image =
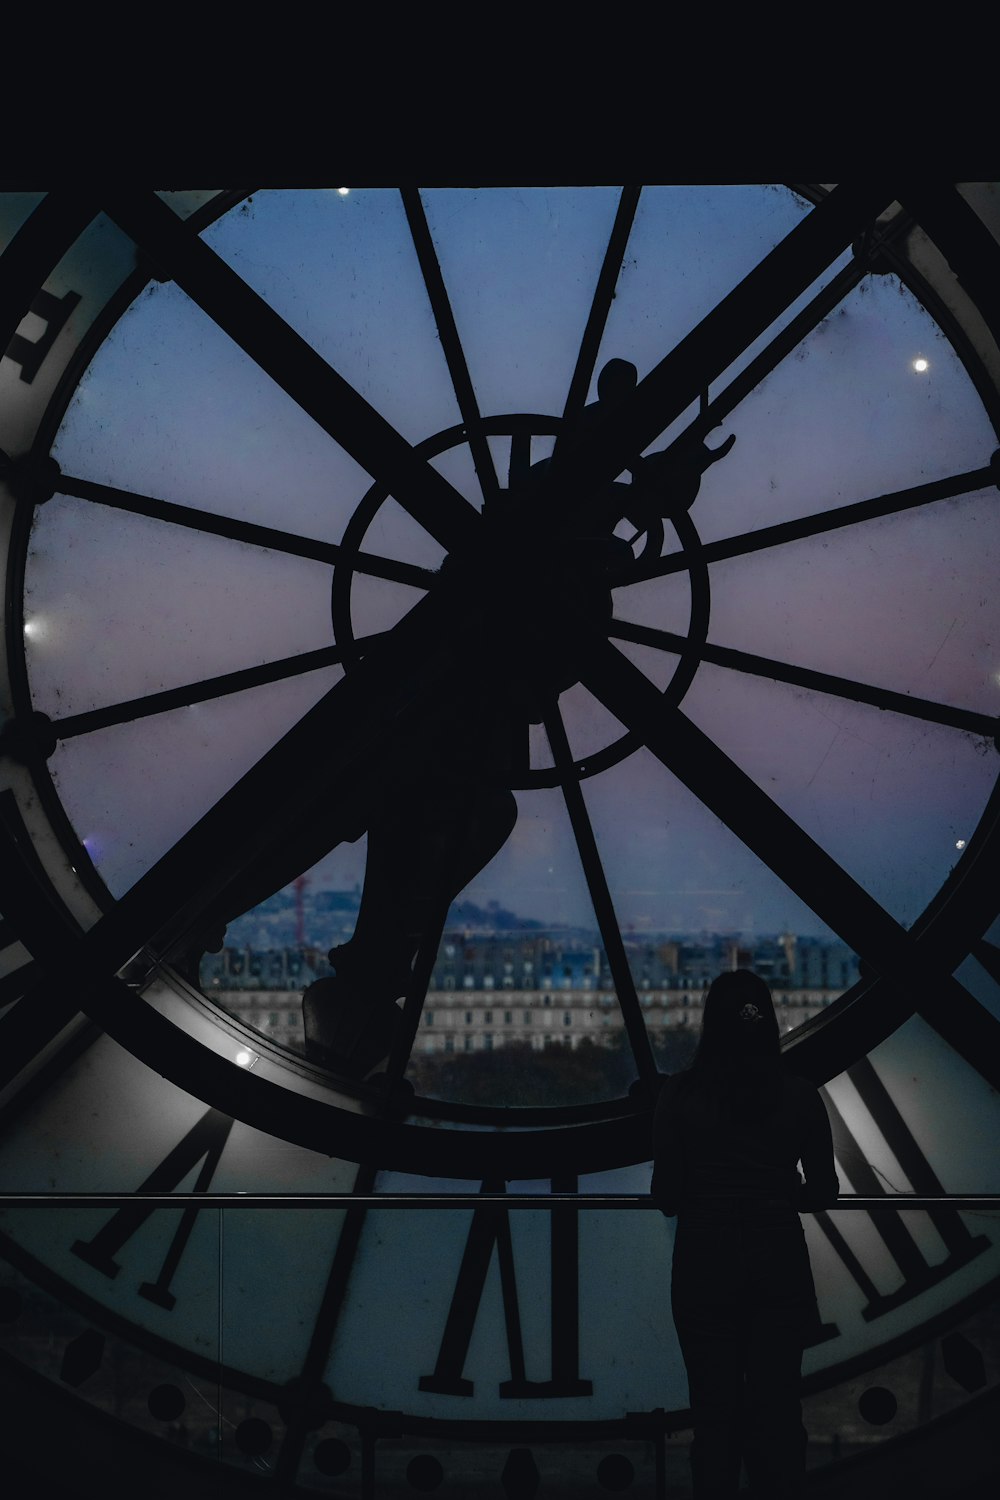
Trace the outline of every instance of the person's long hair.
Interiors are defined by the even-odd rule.
[[[691,1081],[709,1098],[715,1108],[727,1119],[761,1119],[771,1114],[779,1099],[782,1070],[779,1030],[770,989],[764,980],[751,970],[739,969],[722,973],[712,982],[705,999],[700,1039],[690,1070]]]

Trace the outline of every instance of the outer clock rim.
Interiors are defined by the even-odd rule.
[[[461,1177],[479,1177],[485,1156],[497,1162],[493,1171],[505,1176],[549,1177],[573,1151],[576,1169],[590,1171],[647,1159],[646,1132],[650,1099],[612,1101],[621,1113],[610,1119],[594,1119],[595,1111],[581,1107],[586,1120],[547,1129],[516,1129],[521,1115],[515,1110],[499,1112],[514,1133],[489,1136],[477,1133],[459,1146],[463,1132],[432,1130],[395,1119],[364,1120],[365,1136],[359,1134],[360,1115],[279,1089],[287,1097],[280,1109],[257,1087],[265,1081],[227,1065],[210,1087],[206,1085],[206,1067],[195,1062],[204,1050],[177,1027],[143,1006],[149,1025],[143,1025],[135,995],[117,981],[94,983],[84,1009],[140,1058],[188,1090],[196,1077],[198,1094],[246,1121],[316,1149],[319,1142],[330,1142],[332,1128],[355,1159],[365,1159],[373,1147],[382,1165],[427,1171],[429,1154],[439,1158],[434,1170]],[[862,981],[790,1041],[789,1052],[811,1077],[830,1076],[841,1068],[839,1034],[846,1030],[854,1037],[855,1056],[867,1050],[913,1012],[913,1005],[870,980]],[[79,374],[115,319],[102,316],[94,323],[49,407],[40,432],[51,434]],[[977,841],[992,854],[999,834],[984,816],[968,851],[946,886],[953,888],[972,867]],[[916,926],[919,931],[934,928],[941,913],[943,888]],[[45,803],[58,802],[47,774],[36,779]],[[325,1110],[321,1117],[312,1107],[292,1123],[295,1102]],[[77,227],[55,255],[54,264],[78,235]],[[472,1124],[483,1117],[464,1110],[461,1115]],[[552,1152],[552,1170],[538,1170]],[[476,1169],[471,1171],[474,1141]],[[117,304],[116,318],[126,303]]]
[[[859,1354],[831,1368],[820,1377],[810,1377],[803,1385],[807,1393],[853,1376],[891,1357],[948,1325],[994,1295],[998,1283],[992,1282],[966,1297],[963,1301],[913,1331],[873,1350],[871,1359]],[[794,1057],[808,1052],[811,1056],[820,1056],[822,1042],[828,1044],[822,1055],[829,1056],[829,1045],[836,1040],[831,1031],[830,1021],[852,1007],[856,1016],[862,1008],[858,1002],[876,999],[871,981],[856,986],[810,1028],[803,1028],[790,1039],[789,1050]],[[486,1440],[504,1435],[503,1423],[464,1423],[457,1419],[405,1417],[405,1430],[443,1437],[453,1436]],[[941,933],[941,945],[947,946],[949,933],[954,941],[956,922],[949,922],[944,909],[951,898],[958,897],[953,907],[961,904],[961,886],[970,869],[964,859],[915,926]],[[557,1440],[562,1434],[553,1431],[559,1423],[517,1423],[517,1439],[522,1440]],[[985,811],[977,835],[982,832],[986,841],[977,851],[971,845],[969,853],[991,854],[987,863],[996,862],[997,840],[994,829],[985,829],[987,818]],[[628,1433],[624,1423],[591,1423],[600,1436]],[[351,1412],[357,1414],[359,1409],[345,1407],[342,1414],[351,1420]],[[135,1337],[133,1326],[123,1323],[130,1336]],[[575,1429],[574,1436],[578,1437],[579,1424],[562,1424]],[[998,797],[996,788],[989,804],[991,808]],[[181,1086],[190,1089],[190,1081],[186,1077]],[[548,1132],[553,1136],[566,1132]],[[682,1421],[684,1413],[676,1414]]]

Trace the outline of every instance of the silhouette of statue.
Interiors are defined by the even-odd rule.
[[[582,497],[569,522],[547,546],[538,538],[500,535],[487,560],[477,559],[476,581],[506,600],[517,586],[517,607],[498,610],[495,630],[484,624],[475,682],[465,685],[413,749],[406,774],[369,822],[366,873],[356,930],[350,941],[329,951],[336,975],[316,981],[304,993],[302,1014],[309,1057],[343,1073],[364,1076],[388,1053],[401,1016],[397,1002],[404,995],[420,944],[437,938],[449,904],[502,847],[516,822],[515,765],[527,723],[539,723],[559,694],[583,675],[589,642],[601,639],[612,613],[611,582],[624,580],[636,561],[633,544],[645,532],[642,554],[663,549],[663,520],[692,504],[705,469],[732,448],[732,436],[715,452],[689,438],[665,452],[637,458],[628,484],[601,485]],[[598,377],[598,397],[565,432],[571,442],[611,419],[637,386],[636,366],[612,358]],[[613,535],[623,516],[637,529],[632,544]],[[533,466],[531,483],[543,481],[554,459]],[[449,557],[441,571],[463,564]]]
[[[349,941],[329,951],[336,976],[315,981],[303,994],[303,1016],[309,1057],[342,1073],[363,1076],[388,1054],[401,1016],[397,1000],[405,994],[418,948],[426,938],[437,938],[449,904],[502,847],[517,820],[517,803],[509,787],[510,767],[497,710],[484,695],[472,691],[444,712],[436,734],[416,750],[408,768],[410,775],[391,791],[369,824],[365,878],[355,931]]]
[[[693,1428],[691,1467],[695,1500],[726,1500],[737,1495],[744,1460],[753,1493],[762,1500],[791,1500],[802,1493],[806,1443],[799,1395],[802,1349],[819,1322],[814,1285],[799,1213],[833,1205],[838,1193],[830,1126],[822,1099],[813,1084],[790,1073],[783,1065],[773,1001],[765,981],[747,969],[720,974],[706,995],[701,1039],[691,1068],[664,1081],[654,1115],[652,1196],[666,1215],[677,1217],[671,1288],[673,1314],[688,1376]]]

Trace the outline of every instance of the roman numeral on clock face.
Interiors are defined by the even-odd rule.
[[[592,1394],[592,1382],[579,1376],[579,1277],[577,1212],[572,1208],[556,1208],[549,1213],[551,1352],[550,1379],[540,1381],[527,1379],[524,1346],[509,1211],[494,1203],[474,1210],[433,1373],[419,1378],[419,1390],[441,1394],[473,1396],[475,1383],[462,1374],[495,1249],[500,1280],[510,1377],[498,1385],[501,1398],[534,1397],[539,1398]],[[552,1183],[553,1191],[574,1192],[576,1188],[576,1178]],[[503,1184],[483,1184],[483,1191],[503,1191]],[[537,1280],[537,1269],[532,1267],[532,1281]]]
[[[201,1162],[193,1192],[207,1193],[232,1128],[232,1118],[210,1108],[139,1186],[138,1191],[165,1192],[173,1190]],[[118,1275],[121,1265],[115,1258],[154,1211],[154,1207],[138,1203],[118,1210],[89,1241],[77,1240],[72,1247],[73,1253],[111,1279]],[[139,1295],[167,1310],[172,1310],[176,1301],[170,1285],[182,1258],[200,1209],[190,1205],[185,1207],[157,1277],[140,1285]]]
[[[887,1208],[869,1216],[868,1221],[888,1251],[902,1280],[890,1291],[880,1291],[869,1269],[839,1228],[834,1215],[822,1211],[813,1217],[845,1268],[867,1300],[861,1311],[865,1321],[873,1321],[916,1297],[988,1249],[992,1241],[984,1234],[972,1235],[957,1210],[943,1206],[926,1211],[947,1250],[943,1259],[932,1262],[917,1243],[900,1210]],[[871,1062],[865,1058],[846,1072],[884,1141],[908,1179],[909,1190],[928,1195],[942,1193],[945,1189]],[[871,1163],[842,1112],[827,1091],[823,1091],[832,1127],[836,1157],[854,1192],[867,1197],[891,1193]],[[838,1330],[828,1327],[824,1335],[831,1338]]]
[[[44,332],[35,340],[18,333],[14,334],[3,355],[20,365],[20,380],[30,384],[35,378],[43,362],[81,298],[77,292],[69,291],[59,298],[43,289],[38,292],[31,303],[30,312],[45,323]]]

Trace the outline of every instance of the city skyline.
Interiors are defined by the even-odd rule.
[[[281,890],[228,924],[224,946],[258,949],[299,947],[320,950],[350,937],[361,898],[361,882],[346,888],[312,882],[308,877]],[[444,929],[445,937],[464,932],[510,941],[573,937],[603,946],[597,921],[547,923],[511,908],[492,898],[481,906],[465,895],[452,903]],[[802,941],[844,947],[835,934],[803,932],[783,922],[770,929],[646,926],[622,922],[621,929],[624,942],[663,939],[677,941],[767,941],[789,936]],[[300,942],[297,930],[301,919],[304,927],[304,941]]]

